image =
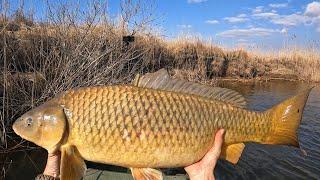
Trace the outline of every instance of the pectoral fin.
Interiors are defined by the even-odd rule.
[[[130,168],[132,175],[135,180],[161,180],[163,179],[162,175],[162,172],[158,170],[150,168]]]
[[[240,158],[241,155],[245,146],[245,144],[243,143],[237,143],[239,144],[235,144],[229,145],[223,148],[221,152],[221,156],[228,161],[234,164],[236,164]]]
[[[86,169],[86,165],[83,159],[80,155],[80,154],[76,148],[76,147],[68,145],[65,145],[61,147],[61,167],[60,165],[61,180],[79,180],[84,176]]]

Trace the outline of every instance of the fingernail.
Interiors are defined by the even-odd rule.
[[[220,133],[222,134],[220,135],[224,135],[225,131],[223,128]]]

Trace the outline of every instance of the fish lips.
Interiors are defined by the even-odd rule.
[[[19,130],[20,129],[22,129],[18,127],[21,126],[23,122],[24,121],[20,118],[18,119],[13,123],[12,128],[15,133],[23,138]]]

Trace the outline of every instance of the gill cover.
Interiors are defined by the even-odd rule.
[[[60,106],[56,106],[52,107],[48,107],[44,112],[43,119],[43,124],[42,135],[43,133],[42,140],[42,144],[49,148],[45,148],[50,152],[51,150],[51,152],[55,151],[65,138],[67,134],[67,124],[66,117],[64,111],[64,109]]]
[[[19,118],[13,125],[14,132],[23,138],[36,144],[48,150],[48,152],[54,152],[61,145],[67,134],[67,123],[65,114],[63,108],[59,105],[49,102],[29,111]]]

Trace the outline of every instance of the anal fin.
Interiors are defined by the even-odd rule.
[[[130,168],[132,175],[135,180],[161,180],[163,179],[162,172],[158,170],[150,168]]]
[[[236,164],[240,158],[242,153],[245,146],[245,144],[243,143],[240,143],[236,144],[232,144],[227,146],[223,148],[221,152],[221,156],[228,161],[234,164]]]
[[[83,159],[80,154],[76,148],[76,147],[68,145],[65,145],[61,147],[61,167],[60,165],[61,180],[80,180],[85,174],[86,169],[86,165]]]

